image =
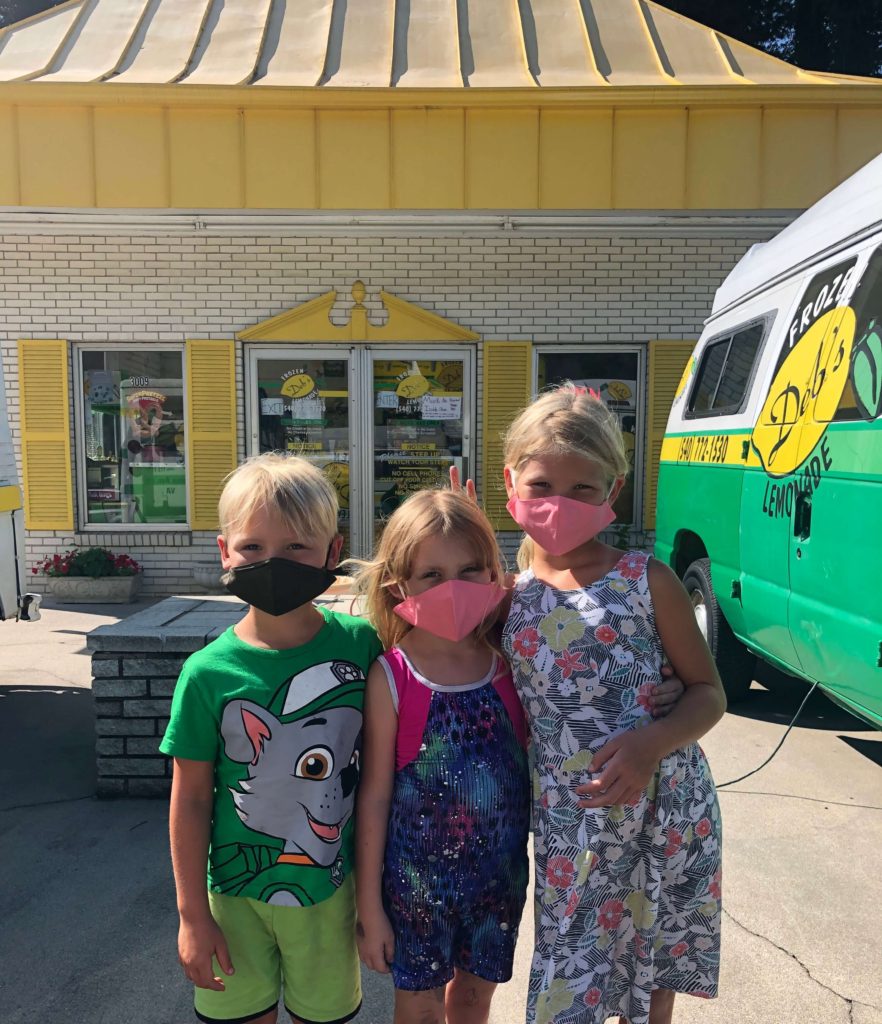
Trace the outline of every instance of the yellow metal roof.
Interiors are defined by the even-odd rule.
[[[315,87],[480,88],[782,84],[830,84],[854,79],[804,71],[645,0],[285,0],[74,0],[0,31],[0,82],[29,81],[68,83],[97,82]]]

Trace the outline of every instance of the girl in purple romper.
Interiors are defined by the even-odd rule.
[[[392,974],[395,987],[395,1024],[486,1024],[495,984],[509,980],[528,878],[529,785],[525,722],[507,663],[487,640],[503,596],[501,567],[493,529],[477,505],[464,494],[438,490],[418,492],[401,505],[387,523],[374,561],[360,565],[359,588],[386,651],[369,671],[365,708],[365,747],[357,813],[358,952],[367,967]]]

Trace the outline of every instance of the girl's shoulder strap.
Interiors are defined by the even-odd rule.
[[[505,658],[497,655],[496,668],[492,682],[508,714],[517,738],[523,748],[528,749],[528,730],[524,710],[516,691],[510,667]]]
[[[398,648],[392,648],[381,655],[379,659],[386,673],[394,706],[398,716],[398,726],[396,742],[396,771],[400,770],[415,759],[422,744],[432,696],[431,690],[414,678],[413,671],[405,654]]]

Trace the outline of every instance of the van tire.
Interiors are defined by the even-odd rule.
[[[755,657],[736,638],[720,610],[712,585],[710,559],[702,558],[691,563],[684,574],[683,582],[695,610],[697,620],[716,662],[728,701],[733,703],[746,699],[750,690],[755,667]]]

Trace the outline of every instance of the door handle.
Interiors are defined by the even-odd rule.
[[[809,494],[802,493],[797,496],[794,517],[794,536],[803,541],[807,540],[810,536],[811,526],[811,512],[812,508],[811,497]]]

